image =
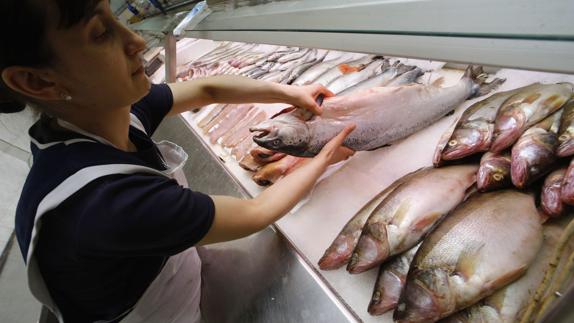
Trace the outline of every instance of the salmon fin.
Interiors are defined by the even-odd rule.
[[[457,261],[455,271],[466,279],[473,275],[476,267],[480,260],[478,256],[485,243],[476,241],[477,242],[471,245],[461,252]]]
[[[488,78],[488,74],[485,73],[482,66],[469,65],[465,71],[463,78],[470,78],[475,85],[474,93],[468,98],[479,97],[485,95],[489,93],[505,82],[505,79],[496,78],[490,82],[486,84],[486,79]]]
[[[498,289],[511,283],[522,276],[526,271],[528,267],[528,266],[525,265],[513,270],[506,273],[500,277],[486,284],[487,289],[492,292]]]
[[[441,76],[442,77],[440,77],[433,81],[430,85],[433,86],[438,87],[442,87],[443,83],[444,85],[445,79],[445,78]]]
[[[443,214],[439,212],[434,212],[424,217],[418,221],[414,223],[411,227],[414,231],[419,231],[419,232],[424,230],[430,226],[434,226],[439,219],[443,216]]]

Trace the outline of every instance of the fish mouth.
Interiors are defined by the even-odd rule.
[[[513,159],[511,166],[511,175],[512,183],[518,188],[524,188],[527,183],[529,179],[528,169],[528,165],[526,161],[522,160]]]
[[[386,259],[389,257],[390,252],[390,248],[388,244],[369,235],[362,235],[359,240],[356,249],[353,253],[347,267],[347,271],[352,274],[356,274],[361,273],[376,267]]]

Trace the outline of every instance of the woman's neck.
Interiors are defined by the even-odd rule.
[[[119,149],[127,152],[136,151],[136,147],[132,143],[129,138],[130,114],[130,106],[124,108],[105,111],[98,111],[94,113],[77,114],[62,116],[59,118],[76,126],[85,131],[103,138]]]

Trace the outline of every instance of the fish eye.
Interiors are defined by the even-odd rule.
[[[272,144],[275,146],[277,146],[281,144],[281,141],[278,139],[274,139],[276,140],[273,140]]]

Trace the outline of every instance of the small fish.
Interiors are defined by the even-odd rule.
[[[392,66],[386,66],[386,63],[382,67],[382,73],[348,88],[337,94],[343,96],[355,92],[375,87],[388,86],[397,86],[412,83],[416,80],[416,78],[422,74],[422,70],[413,66],[409,66],[400,64],[396,64]]]
[[[327,61],[324,61],[315,65],[311,67],[298,77],[292,84],[301,86],[302,85],[307,85],[312,83],[320,76],[332,68],[336,66],[350,61],[353,56],[346,53],[341,53],[340,55]]]
[[[544,212],[551,217],[557,217],[562,215],[567,208],[563,203],[560,196],[561,192],[561,188],[564,177],[566,173],[567,168],[563,167],[554,171],[547,176],[544,182],[543,186],[541,190],[541,207]]]
[[[511,175],[512,183],[518,188],[522,189],[549,171],[557,158],[555,151],[558,146],[558,139],[556,133],[558,130],[562,110],[558,110],[544,120],[525,131],[511,149]]]
[[[459,206],[426,237],[416,254],[408,274],[407,281],[394,314],[394,319],[399,322],[435,322],[475,303],[521,277],[534,260],[542,244],[543,235],[538,213],[532,195],[510,190],[503,190],[487,193],[478,193],[473,195]]]
[[[563,112],[560,125],[560,128],[558,132],[558,139],[560,143],[556,153],[558,157],[566,157],[574,155],[574,100],[570,100],[563,108]]]
[[[508,148],[517,141],[521,134],[533,125],[541,121],[564,105],[571,97],[574,89],[574,85],[570,83],[559,83],[555,84],[539,84],[535,87],[530,87],[526,90],[516,94],[507,99],[499,110],[496,117],[493,135],[493,141],[490,150],[494,152],[499,152]]]
[[[512,187],[510,171],[511,169],[511,156],[509,151],[506,151],[499,154],[488,152],[482,156],[479,169],[477,173],[477,187],[479,191],[483,192]]]
[[[344,63],[339,64],[331,68],[322,74],[313,81],[313,84],[320,84],[325,86],[337,78],[341,76],[349,73],[353,73],[361,70],[367,65],[373,61],[377,56],[373,55],[367,55],[367,56],[351,61]]]
[[[390,261],[382,265],[381,266],[370,303],[368,309],[369,314],[374,315],[381,315],[397,307],[400,295],[405,284],[410,265],[420,245],[419,244],[409,250],[397,256]]]
[[[401,253],[413,247],[447,214],[463,200],[475,182],[478,165],[461,165],[441,168],[425,168],[415,173],[386,197],[382,203],[372,212],[365,225],[347,268],[349,272],[354,274],[363,272],[379,265],[390,257]]]
[[[321,270],[333,270],[347,264],[359,239],[364,226],[368,218],[374,209],[379,206],[382,201],[397,187],[417,172],[413,172],[402,177],[395,181],[389,186],[374,197],[364,206],[350,219],[327,249],[318,263]]]
[[[499,109],[506,100],[513,95],[522,91],[526,91],[539,85],[535,84],[524,87],[508,91],[496,93],[474,104],[464,111],[460,118],[456,122],[455,128],[448,131],[446,136],[436,148],[434,165],[440,164],[444,160],[454,160],[461,159],[479,152],[488,151],[492,143],[495,119]]]
[[[325,86],[333,93],[337,94],[350,87],[361,82],[381,73],[383,69],[385,69],[388,64],[388,60],[379,59],[375,59],[361,70],[355,73],[351,73],[343,75],[334,80]]]
[[[561,200],[566,204],[574,206],[574,159],[572,159],[568,167],[561,185]]]

